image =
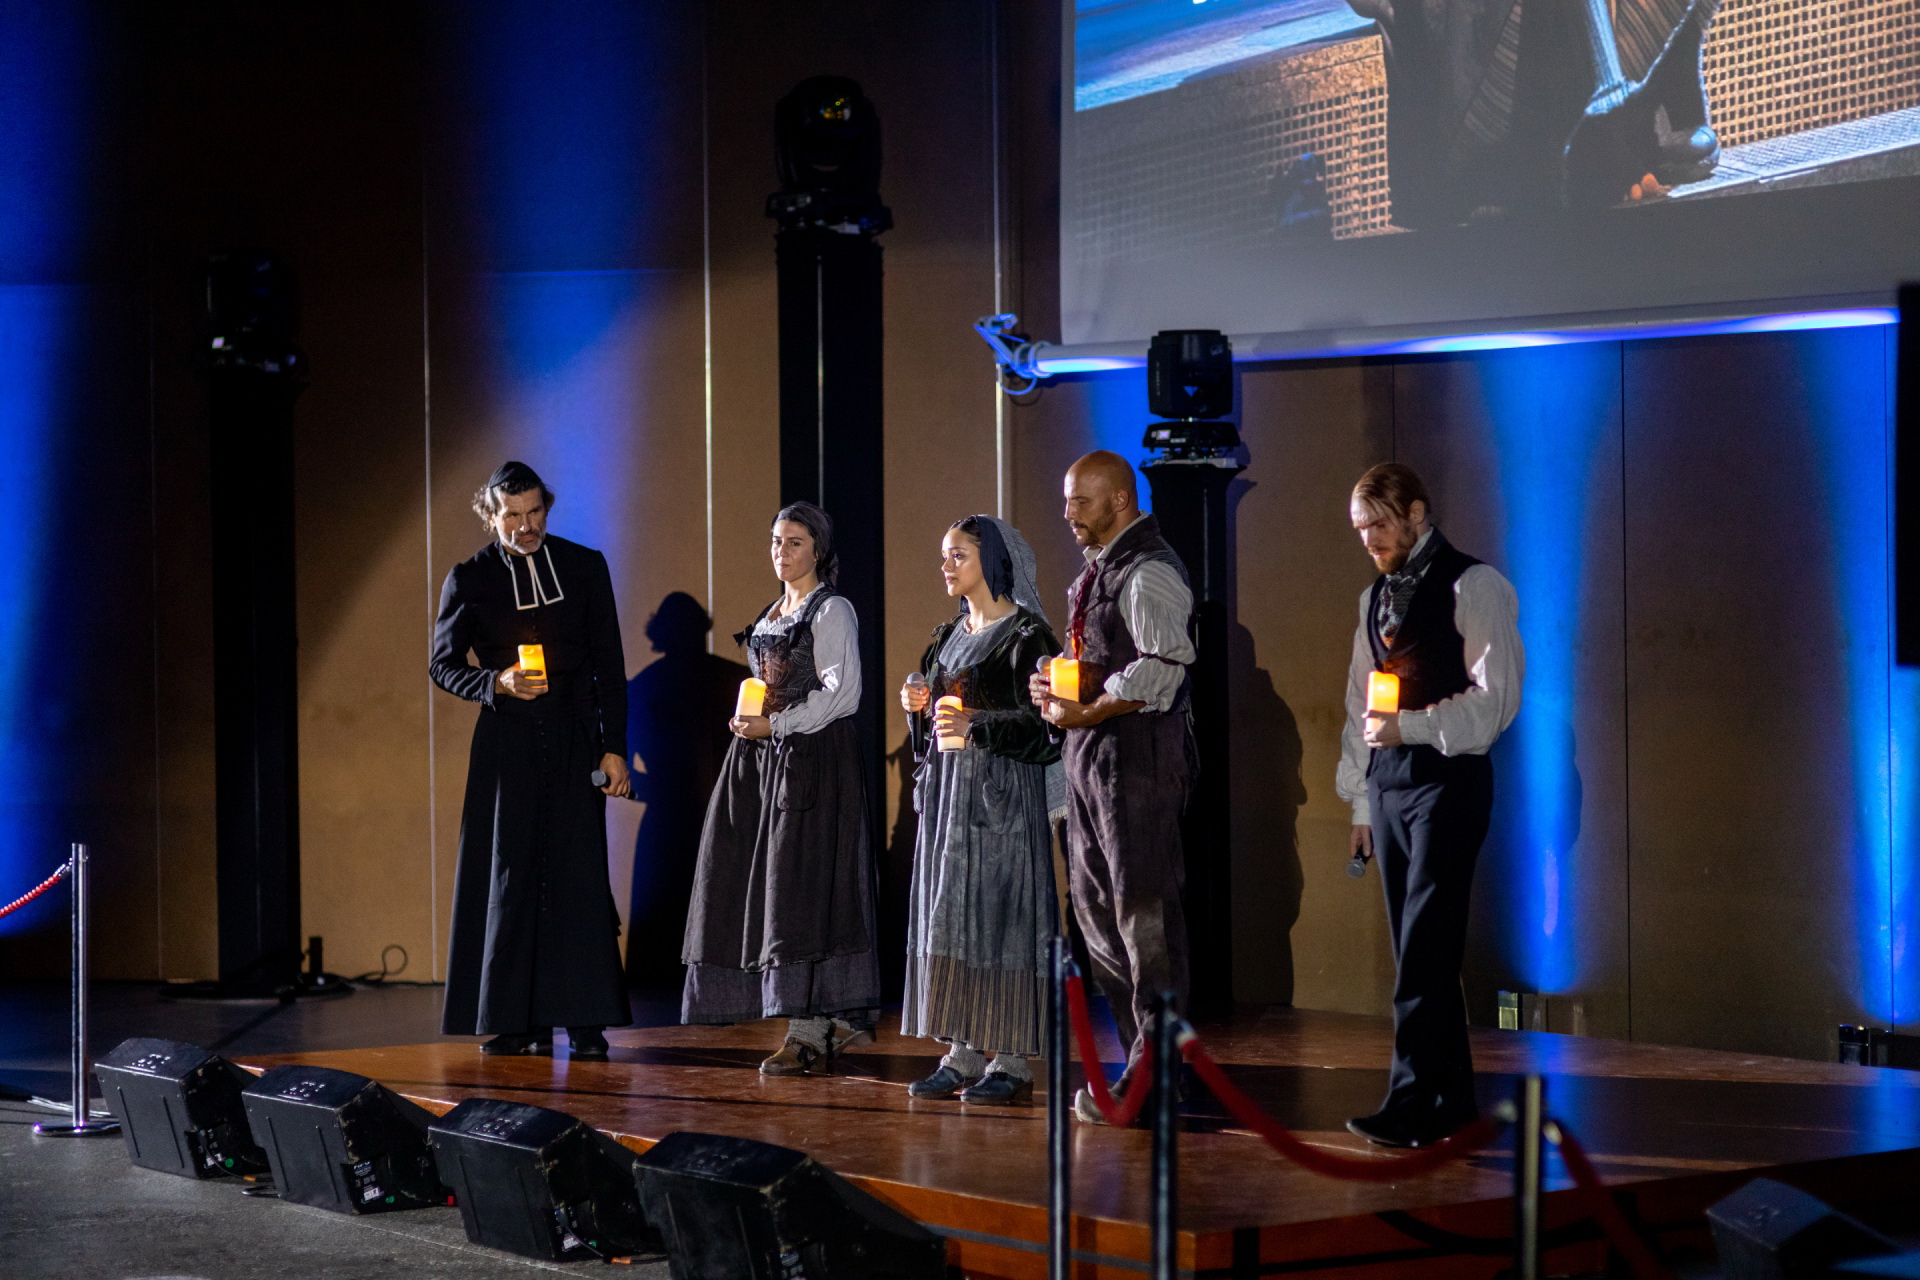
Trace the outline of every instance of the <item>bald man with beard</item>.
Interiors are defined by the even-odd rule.
[[[1196,656],[1190,630],[1194,602],[1184,566],[1151,515],[1140,512],[1133,468],[1117,454],[1098,450],[1079,459],[1065,475],[1065,516],[1087,564],[1070,591],[1069,653],[1080,660],[1080,702],[1056,696],[1046,676],[1032,676],[1029,689],[1044,718],[1062,734],[1069,793],[1067,840],[1071,897],[1096,982],[1107,998],[1129,1057],[1117,1087],[1127,1089],[1142,1056],[1154,998],[1169,989],[1184,1003],[1188,992],[1188,943],[1181,897],[1184,871],[1180,821],[1194,774],[1187,668]],[[1075,1099],[1075,1113],[1083,1122],[1102,1122],[1090,1094],[1083,1088]]]

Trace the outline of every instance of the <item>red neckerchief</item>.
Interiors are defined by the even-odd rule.
[[[1080,658],[1084,647],[1085,615],[1092,584],[1097,577],[1101,561],[1096,558],[1089,561],[1070,593],[1069,655],[1075,659]]]

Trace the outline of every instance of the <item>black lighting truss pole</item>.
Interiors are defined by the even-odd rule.
[[[305,384],[305,362],[293,342],[296,308],[290,271],[266,253],[215,253],[206,276],[206,330],[202,348],[208,393],[212,531],[212,679],[214,703],[219,986],[226,995],[270,994],[295,985],[300,965],[300,918],[293,426],[294,403]]]
[[[1163,457],[1142,466],[1151,486],[1153,510],[1168,541],[1187,567],[1194,598],[1196,659],[1190,669],[1192,713],[1200,769],[1182,823],[1186,875],[1185,902],[1191,951],[1192,1002],[1196,1009],[1217,1011],[1230,1007],[1232,999],[1231,832],[1228,651],[1230,612],[1228,499],[1231,482],[1245,468],[1230,456]]]
[[[892,226],[890,213],[878,197],[879,138],[877,118],[855,81],[820,75],[799,84],[776,108],[776,156],[783,188],[768,198],[767,213],[776,220],[781,502],[812,501],[833,517],[839,560],[837,589],[851,602],[859,621],[859,653],[866,686],[857,721],[873,833],[884,832],[884,701],[876,692],[884,683],[883,263],[877,236]]]

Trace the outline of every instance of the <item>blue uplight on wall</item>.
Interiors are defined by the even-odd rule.
[[[663,90],[645,55],[658,41],[649,7],[596,0],[561,6],[491,3],[462,8],[458,22],[465,98],[472,104],[473,181],[504,391],[496,413],[508,450],[536,467],[560,495],[555,531],[606,550],[616,561],[638,525],[622,460],[630,456],[642,375],[631,339],[658,282],[640,259],[652,228],[653,184],[679,179],[659,156],[673,116],[655,100]]]
[[[51,510],[32,503],[52,498],[78,347],[83,299],[73,277],[87,222],[78,205],[89,153],[90,36],[81,5],[0,5],[0,119],[5,122],[0,148],[0,445],[16,495],[30,495],[28,507],[9,523],[8,571],[0,577],[0,646],[18,689],[29,684],[27,657],[50,632],[48,600]],[[17,696],[0,701],[0,897],[10,898],[45,877],[66,853],[50,821],[55,765],[40,722],[47,700]],[[0,921],[0,935],[28,931],[62,911],[62,895],[52,894]]]
[[[1134,468],[1140,484],[1139,505],[1143,510],[1151,510],[1151,484],[1140,468],[1150,455],[1142,443],[1148,423],[1155,420],[1148,407],[1147,380],[1143,369],[1089,378],[1088,383],[1088,419],[1092,438],[1087,448],[1109,450],[1125,458]]]
[[[1513,874],[1504,878],[1507,961],[1522,984],[1541,992],[1576,990],[1584,974],[1577,887],[1583,871],[1580,841],[1582,790],[1576,759],[1576,710],[1597,692],[1582,687],[1578,660],[1595,455],[1610,432],[1617,431],[1617,357],[1602,347],[1512,353],[1474,362],[1494,437],[1504,521],[1503,565],[1520,598],[1519,627],[1527,664],[1522,708],[1501,749],[1504,762],[1517,764],[1518,778],[1502,779],[1496,818]]]
[[[1806,395],[1806,409],[1822,462],[1826,509],[1832,522],[1832,570],[1846,692],[1844,714],[1853,785],[1851,858],[1834,879],[1850,888],[1857,952],[1860,1015],[1893,1026],[1915,1016],[1914,978],[1907,927],[1913,904],[1916,745],[1920,745],[1920,679],[1892,663],[1891,465],[1892,437],[1885,383],[1889,372],[1883,334],[1812,336],[1795,344]]]

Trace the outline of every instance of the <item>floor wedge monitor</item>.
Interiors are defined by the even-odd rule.
[[[641,1156],[634,1167],[644,1209],[663,1235],[674,1280],[940,1280],[948,1275],[943,1240],[800,1152],[746,1139],[679,1131],[669,1135]]]
[[[94,1065],[106,1102],[120,1122],[131,1160],[141,1167],[198,1178],[261,1174],[269,1169],[266,1154],[252,1138],[242,1100],[242,1090],[255,1076],[211,1051],[189,1043],[140,1037],[124,1040]]]
[[[342,1213],[365,1214],[448,1203],[426,1135],[432,1114],[364,1076],[325,1067],[286,1065],[273,1068],[245,1089],[243,1098],[254,1138],[266,1152],[280,1198]]]
[[[562,1261],[658,1252],[661,1245],[641,1209],[633,1171],[634,1153],[575,1117],[551,1109],[507,1101],[471,1097],[432,1123],[429,1134],[441,1176],[454,1194],[470,1241],[525,1256]]]

